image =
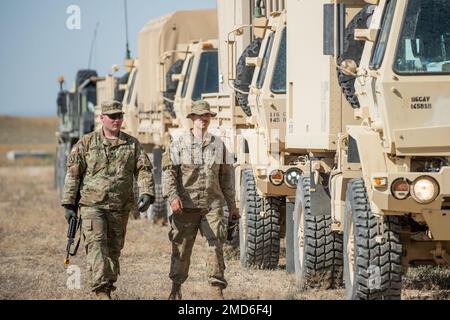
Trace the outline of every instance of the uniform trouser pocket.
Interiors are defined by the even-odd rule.
[[[82,228],[85,241],[86,257],[86,261],[90,276],[89,275],[91,289],[94,291],[104,287],[111,287],[116,280],[120,270],[119,262],[120,250],[123,248],[127,218],[124,218],[122,214],[88,207],[82,207],[80,211],[83,222]]]
[[[171,264],[169,276],[172,281],[176,283],[182,283],[187,279],[190,265],[190,258],[192,253],[192,249],[199,229],[201,218],[201,211],[197,210],[183,210],[182,214],[172,214],[169,219],[171,227],[169,233],[169,238],[172,243],[172,247]]]
[[[207,260],[206,259],[208,282],[213,285],[219,285],[224,288],[228,285],[224,275],[225,266],[223,252],[223,243],[225,242],[227,235],[227,220],[224,216],[222,208],[211,209],[205,216],[203,216],[200,229],[206,240]]]

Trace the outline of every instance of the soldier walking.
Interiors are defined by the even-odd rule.
[[[232,165],[226,162],[226,149],[222,140],[207,131],[211,118],[217,115],[211,111],[208,102],[201,100],[193,103],[191,112],[188,116],[193,122],[193,129],[173,141],[164,156],[163,163],[163,187],[164,197],[169,201],[171,208],[169,240],[172,242],[172,251],[170,272],[169,276],[172,281],[172,289],[169,296],[169,300],[178,300],[182,299],[181,286],[187,278],[190,264],[190,258],[198,230],[206,240],[207,254],[207,274],[211,290],[211,299],[223,299],[223,290],[228,285],[224,275],[225,266],[223,254],[223,244],[226,239],[228,221],[224,216],[223,207],[226,203],[229,209],[229,218],[240,218],[234,197],[233,177],[234,173]]]
[[[100,118],[103,125],[101,129],[83,136],[71,151],[68,161],[65,183],[61,204],[66,210],[65,216],[68,221],[75,216],[78,205],[82,221],[82,229],[85,239],[85,245],[87,256],[87,266],[90,273],[90,286],[99,299],[107,300],[111,299],[110,292],[116,289],[114,285],[120,272],[119,261],[120,253],[124,245],[128,216],[134,200],[133,193],[133,177],[137,178],[140,194],[139,200],[141,212],[146,211],[154,199],[154,186],[152,174],[152,166],[148,157],[137,139],[121,131],[123,119],[122,104],[117,101],[107,101],[101,104],[101,112]]]

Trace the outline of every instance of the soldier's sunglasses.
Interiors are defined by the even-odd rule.
[[[115,114],[108,114],[106,115],[109,119],[114,120],[119,120],[123,119],[123,114],[121,113],[117,113]]]

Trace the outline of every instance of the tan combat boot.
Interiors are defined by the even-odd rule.
[[[109,289],[104,288],[95,292],[98,300],[111,300],[110,291]]]
[[[182,300],[181,288],[181,284],[176,283],[172,283],[172,287],[171,292],[168,298],[168,300]]]
[[[222,286],[211,286],[210,292],[210,296],[211,300],[224,300],[223,291]]]

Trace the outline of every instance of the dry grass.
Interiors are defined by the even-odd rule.
[[[54,162],[54,158],[56,150],[56,139],[55,134],[57,127],[58,119],[54,117],[37,118],[33,117],[22,117],[0,116],[0,166],[29,166],[52,165]],[[5,155],[11,150],[21,150],[25,151],[38,150],[47,151],[51,155],[47,158],[41,158],[29,157],[21,158],[15,161],[8,160]]]
[[[0,266],[0,299],[92,299],[93,295],[89,291],[86,282],[86,269],[84,263],[85,254],[82,247],[70,263],[80,266],[82,277],[82,290],[69,290],[66,286],[68,275],[63,265],[66,241],[66,224],[53,187],[53,168],[49,166],[29,166],[22,168],[18,167],[0,168]],[[121,258],[122,273],[117,284],[118,288],[113,294],[114,299],[166,299],[171,285],[168,276],[170,260],[170,245],[167,235],[168,229],[152,223],[148,219],[129,220],[126,243]],[[227,262],[226,276],[230,284],[225,293],[227,299],[333,299],[344,299],[345,295],[344,290],[311,290],[301,293],[296,288],[294,276],[287,275],[283,267],[272,271],[241,268],[238,261],[235,257]],[[199,237],[194,248],[190,276],[183,287],[183,298],[188,299],[201,300],[208,299],[208,289],[204,262],[203,239]],[[435,286],[428,290],[409,288],[403,292],[403,299],[449,299],[448,292]],[[412,273],[412,278],[420,280],[426,275],[422,271],[420,275]],[[432,269],[440,275],[442,270]]]
[[[80,266],[82,273],[82,290],[70,290],[66,288],[67,275],[63,263],[66,240],[66,223],[55,192],[52,187],[53,167],[22,167],[0,168],[0,254],[0,299],[92,299],[85,281],[84,251],[80,249],[79,253],[70,263]],[[126,244],[121,257],[122,274],[117,284],[118,290],[113,294],[115,298],[126,299],[166,299],[171,285],[168,277],[170,258],[170,244],[167,236],[168,228],[152,224],[148,219],[129,220]],[[243,270],[237,259],[227,261],[226,276],[230,283],[225,293],[228,299],[342,299],[342,291],[328,291],[301,293],[297,291],[293,277],[287,275],[283,269],[270,271],[258,270]],[[203,239],[199,237],[195,246],[189,278],[183,287],[183,296],[187,299],[208,299],[208,288],[204,264]]]
[[[57,117],[29,117],[7,116],[0,116],[0,144],[52,144],[56,142],[55,133],[57,131],[58,119]]]

